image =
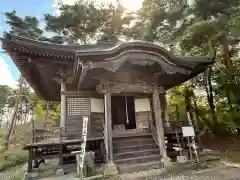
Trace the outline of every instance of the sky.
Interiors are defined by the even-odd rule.
[[[2,0],[0,8],[0,36],[2,36],[3,32],[4,31],[8,31],[9,29],[8,25],[5,22],[5,18],[3,14],[5,12],[9,12],[15,10],[16,10],[17,14],[18,15],[23,17],[27,15],[34,16],[35,16],[39,19],[42,26],[44,25],[44,22],[42,21],[43,17],[43,13],[51,13],[55,11],[54,7],[51,5],[53,4],[52,0],[43,0],[39,1],[35,0]],[[0,47],[0,84],[7,85],[11,87],[15,87],[16,86],[16,82],[20,75],[19,71],[18,70],[12,60]]]
[[[1,0],[0,13],[0,36],[1,38],[4,31],[9,31],[10,27],[5,23],[6,19],[3,14],[5,12],[10,12],[14,10],[16,11],[17,15],[23,17],[28,15],[37,17],[40,21],[40,26],[44,27],[43,14],[46,13],[56,13],[57,12],[56,5],[57,0],[5,0]],[[18,70],[10,57],[2,50],[1,45],[0,46],[0,85],[8,85],[11,87],[15,87],[17,83],[16,81],[19,79],[20,74]],[[141,8],[141,6],[142,0],[120,0],[123,6],[130,10],[135,10]],[[65,3],[67,4],[71,4],[76,0],[62,0],[64,4]],[[98,1],[106,1],[104,2],[115,1],[113,0],[95,0]]]

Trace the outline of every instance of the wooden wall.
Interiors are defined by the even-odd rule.
[[[67,100],[66,102],[67,104],[67,108],[65,126],[65,132],[67,137],[72,138],[77,138],[81,137],[82,131],[82,120],[83,116],[87,116],[90,119],[90,109],[91,105],[90,98],[88,97],[79,96],[75,95],[77,96],[66,96]],[[88,125],[88,131],[90,131],[90,127]],[[90,123],[90,121],[89,120],[89,125]]]
[[[102,99],[91,98],[91,96],[85,96],[78,94],[74,94],[76,95],[66,95],[67,101],[67,110],[66,114],[65,131],[65,135],[69,138],[77,138],[81,137],[82,131],[82,117],[85,116],[89,117],[88,132],[88,137],[98,137],[103,136],[103,132],[104,112],[104,106],[103,109],[100,107],[102,102],[101,101]]]
[[[66,99],[67,106],[66,117],[65,128],[66,136],[70,138],[77,138],[81,137],[82,129],[82,117],[85,116],[89,117],[88,136],[93,137],[99,137],[103,136],[104,113],[104,102],[103,98],[95,98],[97,97],[91,98],[90,93],[88,96],[79,94],[71,95],[67,94]],[[149,122],[152,121],[152,115],[150,103],[149,99],[145,97],[134,97],[135,114],[136,120],[136,129],[149,129]]]

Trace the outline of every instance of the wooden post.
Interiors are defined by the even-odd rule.
[[[170,128],[170,125],[168,111],[168,106],[166,98],[166,94],[164,90],[162,93],[161,91],[160,98],[160,102],[162,106],[161,106],[163,111],[164,123],[164,127],[166,128]]]
[[[65,127],[65,123],[66,111],[66,96],[62,94],[62,92],[66,91],[66,86],[64,78],[62,76],[61,82],[61,114],[60,127]]]
[[[170,161],[167,155],[166,147],[165,142],[164,130],[163,126],[162,111],[162,104],[161,106],[160,101],[159,94],[160,94],[158,86],[154,86],[153,93],[153,101],[154,111],[156,123],[157,132],[160,152],[163,158],[164,163],[165,162]]]
[[[31,117],[32,121],[31,119],[32,123],[32,143],[35,143],[36,139],[35,138],[35,126],[34,121],[33,112]]]
[[[108,143],[109,145],[108,138],[108,124],[106,118],[106,114],[105,116],[104,131],[104,141],[106,153],[106,160],[105,158],[106,162],[107,164],[109,161],[109,148]],[[106,107],[105,110],[106,112]]]
[[[108,146],[107,153],[108,153],[107,156],[108,156],[107,158],[108,162],[106,163],[111,164],[113,164],[113,155],[112,138],[112,125],[111,108],[111,94],[108,89],[107,91],[104,95],[105,107],[105,116],[106,132],[107,130],[105,137],[107,141],[107,148]]]
[[[64,175],[64,171],[63,166],[64,162],[63,157],[63,146],[62,139],[63,141],[62,137],[65,133],[65,127],[66,111],[66,97],[63,93],[65,90],[66,92],[66,87],[65,80],[63,75],[62,73],[61,82],[61,111],[60,128],[60,137],[59,142],[60,140],[59,153],[59,169],[57,169],[56,174],[59,175]]]
[[[29,155],[28,153],[28,168],[27,172],[30,173],[32,172],[32,162],[33,156],[32,158],[33,154],[33,151],[31,147],[28,151]]]

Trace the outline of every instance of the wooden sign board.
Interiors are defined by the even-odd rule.
[[[183,138],[184,137],[191,137],[195,136],[194,128],[191,126],[184,126],[186,127],[182,127]]]

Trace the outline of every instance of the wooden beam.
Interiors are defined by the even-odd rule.
[[[166,147],[165,143],[164,130],[163,126],[162,111],[162,104],[161,106],[159,96],[160,92],[158,86],[154,86],[153,91],[153,100],[154,112],[156,124],[158,138],[158,142],[160,151],[161,156],[162,154],[163,160],[167,159],[165,160],[169,159],[167,155]]]
[[[106,163],[111,164],[113,164],[113,155],[112,138],[112,124],[111,107],[111,94],[108,88],[108,91],[104,94],[105,106],[105,122],[106,126],[105,126],[107,133],[106,131],[106,136],[105,136],[107,144],[107,158],[108,162]]]
[[[166,128],[170,128],[169,118],[168,111],[168,106],[166,98],[166,94],[165,91],[162,91],[160,94],[160,103],[162,106],[161,105],[162,109],[162,113],[164,114],[162,114],[164,126]]]
[[[46,83],[45,85],[43,78],[42,80],[41,72],[40,74],[38,67],[37,69],[36,63],[31,60],[31,58],[28,58],[28,67],[33,80],[34,86],[35,84],[37,91],[38,89],[41,94],[41,95],[44,99],[48,99],[49,97],[49,92],[47,88],[46,87]]]

